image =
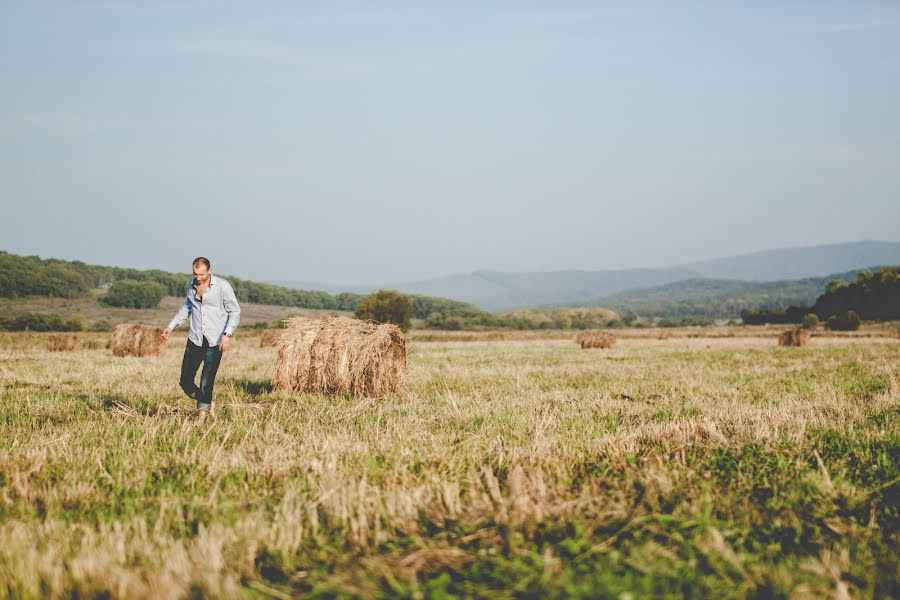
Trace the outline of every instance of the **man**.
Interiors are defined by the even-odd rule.
[[[227,351],[240,320],[240,308],[232,287],[227,280],[211,275],[211,265],[207,258],[199,257],[193,261],[193,278],[190,283],[185,302],[161,336],[168,341],[172,331],[190,317],[190,327],[181,370],[180,385],[186,394],[197,401],[197,417],[201,421],[208,417],[214,409],[213,394],[214,381],[223,353]],[[195,376],[202,361],[203,367],[199,388],[195,383]]]

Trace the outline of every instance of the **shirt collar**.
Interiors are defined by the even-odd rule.
[[[191,289],[196,289],[196,283],[197,285],[196,278],[192,277],[190,284]],[[210,287],[214,285],[215,284],[216,276],[211,274],[210,279],[210,284],[209,282]]]

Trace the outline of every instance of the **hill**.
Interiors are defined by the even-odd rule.
[[[594,299],[588,306],[599,305],[612,308],[621,313],[635,313],[643,317],[665,317],[669,318],[702,317],[725,319],[738,319],[742,309],[750,309],[795,306],[811,306],[823,292],[830,281],[854,282],[860,271],[849,271],[822,277],[760,283],[756,282],[713,279],[692,279],[655,287],[633,290]]]
[[[681,267],[700,273],[704,278],[733,279],[762,282],[825,277],[830,274],[867,268],[877,265],[900,264],[900,242],[861,241],[857,242],[771,250],[686,264]]]
[[[529,307],[583,303],[597,297],[633,288],[653,286],[690,278],[699,277],[698,273],[683,269],[637,269],[598,271],[576,270],[516,273],[488,270],[482,270],[467,274],[452,275],[414,282],[396,283],[383,286],[328,286],[331,291],[348,290],[365,293],[381,287],[400,290],[405,293],[445,297],[473,304],[485,310],[500,312]],[[294,287],[317,285],[285,281],[280,281],[284,285]]]
[[[13,316],[29,313],[48,314],[56,314],[67,320],[78,319],[86,330],[107,330],[118,323],[131,322],[155,323],[161,326],[165,326],[183,303],[183,299],[170,296],[164,298],[156,308],[138,309],[110,307],[98,301],[104,292],[100,290],[93,290],[85,295],[72,298],[37,296],[10,298],[0,297],[0,315]],[[241,329],[258,326],[273,327],[280,320],[293,316],[313,316],[337,312],[245,302],[241,304]]]
[[[190,275],[159,270],[143,270],[87,264],[82,262],[40,258],[36,256],[20,256],[0,250],[0,298],[16,299],[32,298],[82,299],[90,296],[94,302],[112,282],[125,279],[158,283],[164,287],[168,298],[182,299],[186,292]],[[333,295],[320,290],[301,290],[224,275],[233,286],[238,299],[243,303],[323,311],[354,311],[360,295],[346,292]],[[435,313],[448,317],[463,317],[467,319],[489,315],[476,307],[456,300],[411,294],[415,318],[425,320]],[[21,311],[25,303],[20,301],[11,303],[12,310]],[[93,307],[85,312],[96,313]]]
[[[66,319],[77,319],[84,327],[102,329],[116,323],[132,320],[163,321],[171,317],[182,301],[190,275],[155,270],[147,271],[84,264],[80,262],[26,257],[0,252],[0,315],[19,318],[26,313],[54,314]],[[603,326],[617,321],[618,315],[604,308],[560,309],[541,309],[500,316],[489,313],[471,304],[445,298],[410,294],[413,316],[428,327],[448,330],[498,328],[533,329],[559,328],[574,329]],[[354,310],[361,296],[346,292],[333,295],[323,291],[298,290],[227,276],[243,306],[242,323],[267,325],[291,315]],[[109,284],[123,279],[159,284],[168,294],[157,307],[140,309],[108,307],[100,302]]]
[[[591,270],[570,270],[516,273],[486,270],[410,282],[392,283],[378,286],[319,284],[282,281],[278,284],[300,289],[325,289],[332,293],[346,292],[365,293],[381,288],[397,289],[406,293],[449,298],[469,303],[489,311],[506,311],[528,307],[559,305],[582,305],[617,294],[683,282],[687,282],[681,291],[697,287],[696,280],[737,280],[740,284],[733,287],[750,292],[747,282],[775,282],[777,286],[758,288],[750,293],[750,300],[766,302],[768,296],[781,297],[777,290],[787,280],[823,279],[831,273],[858,270],[886,264],[900,264],[900,242],[858,242],[772,250],[657,269]],[[786,292],[792,300],[806,298],[816,284],[809,282]],[[721,282],[701,286],[707,296],[729,291],[729,284]],[[821,293],[823,285],[814,291]],[[721,314],[733,314],[730,309]]]

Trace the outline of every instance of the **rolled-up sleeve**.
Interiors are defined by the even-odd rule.
[[[234,291],[230,283],[223,281],[223,304],[227,317],[224,332],[226,334],[233,334],[238,326],[240,321],[241,310]]]

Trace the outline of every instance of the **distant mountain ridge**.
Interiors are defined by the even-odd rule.
[[[285,281],[273,282],[293,288],[323,290],[332,293],[345,292],[366,293],[379,289],[396,289],[407,293],[441,297],[468,302],[490,311],[506,311],[524,307],[599,304],[612,295],[673,284],[689,280],[717,279],[760,283],[825,277],[833,273],[843,273],[879,265],[900,264],[900,242],[861,241],[850,243],[770,250],[656,269],[590,270],[569,270],[523,273],[482,270],[467,274],[456,274],[419,281],[362,286],[345,286]]]
[[[683,268],[695,271],[707,278],[730,279],[761,282],[821,277],[831,274],[866,268],[873,266],[900,263],[900,242],[861,241],[848,243],[792,248],[776,249],[685,264]]]

